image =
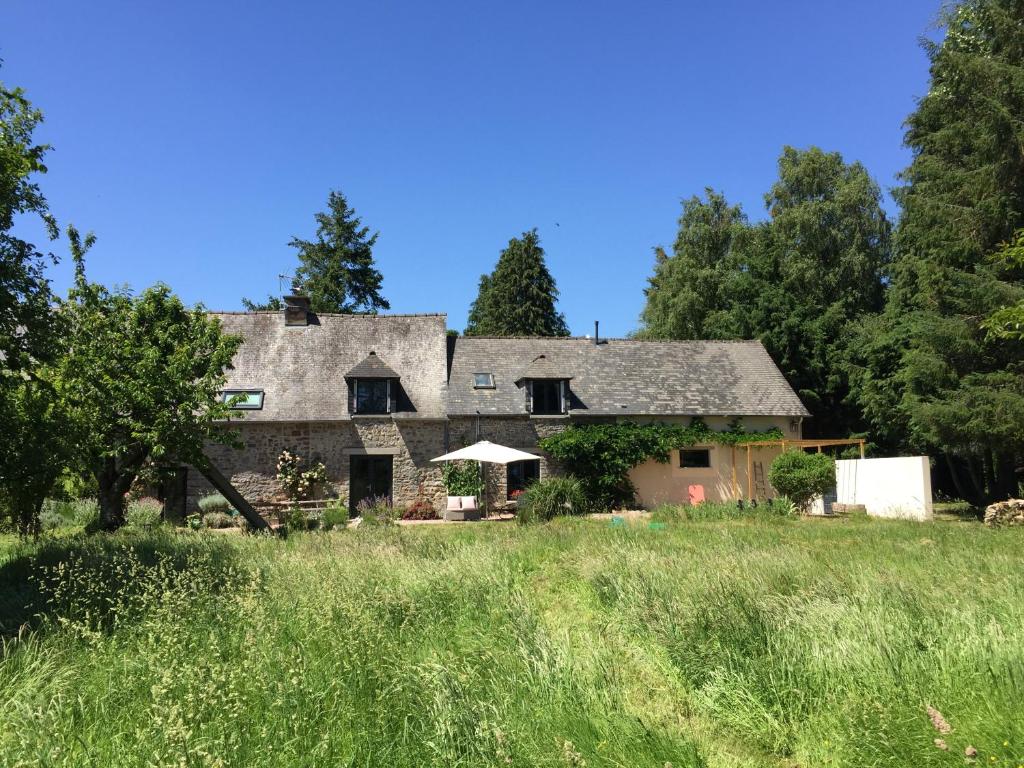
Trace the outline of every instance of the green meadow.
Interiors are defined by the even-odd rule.
[[[687,521],[670,517],[662,525],[621,527],[597,521],[561,520],[545,525],[482,524],[388,528],[294,535],[287,540],[168,530],[100,536],[73,535],[32,544],[0,539],[0,629],[5,637],[0,668],[0,764],[7,766],[455,766],[964,766],[968,746],[977,765],[1024,765],[1024,530],[990,530],[969,522],[902,523],[863,519]],[[941,733],[927,707],[942,714]]]

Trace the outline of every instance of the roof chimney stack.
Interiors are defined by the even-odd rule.
[[[309,324],[310,298],[307,296],[293,293],[293,294],[283,296],[285,321],[286,326],[305,326]]]
[[[599,321],[595,320],[594,325],[594,332],[593,341],[594,345],[598,345],[600,343],[599,336]]]

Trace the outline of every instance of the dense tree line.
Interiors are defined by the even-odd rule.
[[[883,451],[928,451],[941,457],[961,496],[980,502],[1017,493],[1024,448],[1024,257],[1018,232],[1024,225],[1024,4],[1018,0],[969,0],[944,12],[946,34],[941,42],[925,44],[930,61],[930,87],[906,123],[905,142],[914,155],[895,194],[901,213],[892,238],[876,184],[858,163],[846,164],[838,154],[786,148],[779,162],[779,180],[766,197],[768,220],[753,225],[717,192],[685,201],[673,253],[658,252],[643,314],[641,335],[659,338],[761,338],[815,416],[812,429],[832,435],[867,431]]]

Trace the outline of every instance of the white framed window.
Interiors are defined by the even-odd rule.
[[[222,393],[222,402],[227,403],[232,410],[258,410],[263,408],[264,392],[261,388],[251,390],[224,390]]]
[[[478,372],[473,374],[474,389],[491,389],[495,388],[493,373],[483,372]]]

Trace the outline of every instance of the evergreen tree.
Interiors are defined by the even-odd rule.
[[[907,122],[906,143],[913,151],[912,164],[902,173],[903,187],[896,192],[903,209],[896,237],[897,259],[884,315],[866,322],[852,348],[857,352],[851,372],[856,398],[875,428],[894,448],[943,453],[960,494],[979,503],[1017,493],[1016,467],[1024,456],[1024,346],[1020,341],[989,338],[984,320],[999,308],[1016,305],[1024,296],[1020,268],[1000,270],[991,257],[1024,223],[1024,4],[1018,0],[969,0],[945,13],[946,35],[942,43],[925,45],[931,62],[929,90]]]
[[[329,193],[328,210],[314,215],[317,223],[316,238],[313,242],[295,237],[288,244],[297,249],[300,263],[294,278],[294,289],[308,296],[313,312],[336,313],[373,313],[390,308],[390,303],[381,295],[382,275],[374,265],[372,250],[380,233],[370,234],[369,228],[364,226],[341,192],[333,191]],[[257,303],[243,298],[243,303],[248,310],[282,309],[281,299],[272,296],[264,303]]]
[[[481,276],[478,296],[471,306],[465,336],[567,336],[569,332],[563,315],[555,310],[558,293],[555,282],[547,268],[536,228],[510,240],[508,246],[503,250],[493,273]]]
[[[845,164],[841,155],[814,148],[802,151],[786,146],[779,160],[779,178],[764,199],[771,218],[762,224],[749,225],[739,206],[730,206],[721,195],[707,189],[705,201],[694,197],[684,202],[679,231],[671,256],[660,253],[647,293],[641,336],[649,338],[712,339],[759,338],[815,417],[807,426],[808,433],[829,436],[850,434],[864,427],[857,410],[846,405],[848,390],[842,371],[847,355],[845,337],[851,322],[866,313],[879,312],[883,301],[883,278],[890,262],[890,226],[882,209],[880,189],[860,163]]]

